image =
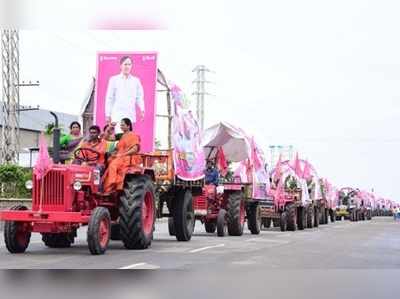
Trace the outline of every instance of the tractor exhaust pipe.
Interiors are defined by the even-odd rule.
[[[53,130],[53,162],[57,164],[60,162],[60,131],[58,119],[57,115],[54,112],[50,111],[50,113],[55,119],[55,126]]]

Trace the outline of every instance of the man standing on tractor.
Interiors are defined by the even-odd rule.
[[[211,184],[218,185],[219,175],[219,174],[218,170],[214,167],[214,164],[210,159],[207,163],[207,167],[204,173],[205,173],[205,184]]]

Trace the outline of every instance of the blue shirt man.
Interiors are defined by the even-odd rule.
[[[218,170],[213,167],[213,163],[210,161],[207,162],[207,167],[204,173],[205,173],[205,183],[207,184],[211,184],[218,185],[219,175]]]

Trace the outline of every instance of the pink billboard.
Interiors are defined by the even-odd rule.
[[[141,137],[141,152],[153,152],[155,131],[155,118],[156,110],[155,103],[157,72],[157,52],[101,52],[97,54],[97,70],[95,96],[95,113],[94,118],[96,124],[103,128],[105,124],[113,122],[117,123],[116,130],[120,133],[119,124],[122,118],[128,118],[132,121],[133,127],[133,131]]]

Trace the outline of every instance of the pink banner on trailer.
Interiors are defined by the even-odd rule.
[[[180,88],[176,85],[171,85],[171,95],[173,106],[173,118],[172,125],[173,129],[172,136],[172,141],[174,150],[173,155],[176,176],[183,180],[196,180],[204,178],[205,158],[203,149],[201,146],[201,139],[200,130],[197,122],[190,111],[183,108],[184,94]]]
[[[250,143],[251,145],[251,151],[252,155],[251,157],[253,168],[253,192],[252,197],[255,199],[263,199],[267,198],[267,194],[270,187],[269,177],[267,172],[265,168],[265,164],[262,152],[255,143],[254,138],[252,138]]]
[[[153,152],[155,131],[155,103],[157,72],[157,52],[101,52],[97,54],[97,71],[95,99],[95,123],[102,128],[106,123],[111,122],[117,123],[117,132],[119,132],[119,124],[122,118],[128,118],[133,122],[133,131],[141,137],[141,152]]]

